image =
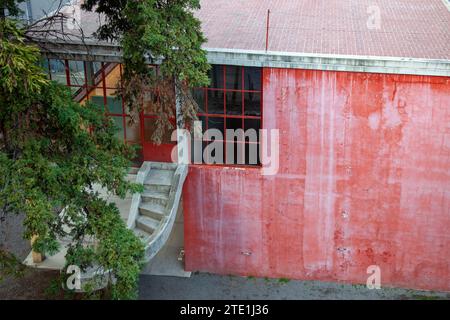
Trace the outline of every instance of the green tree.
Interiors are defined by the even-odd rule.
[[[16,4],[23,1],[0,0],[0,213],[5,216],[21,213],[25,214],[25,239],[38,236],[32,247],[38,252],[51,253],[58,249],[57,236],[70,236],[74,241],[67,253],[67,263],[85,267],[97,265],[111,271],[118,281],[111,286],[113,298],[135,298],[137,280],[143,255],[142,244],[125,226],[116,207],[101,199],[94,186],[99,185],[120,196],[140,190],[138,186],[126,182],[124,176],[134,154],[131,148],[114,138],[115,130],[111,121],[93,109],[73,102],[67,89],[46,79],[38,63],[38,50],[24,42],[24,32],[13,22],[5,18],[6,10],[10,16],[20,14]],[[122,48],[124,68],[123,92],[119,92],[135,115],[141,110],[144,91],[157,92],[160,103],[153,105],[153,112],[159,115],[154,141],[160,142],[165,130],[172,128],[169,119],[174,117],[175,100],[179,103],[183,124],[196,119],[197,106],[190,93],[190,86],[203,86],[208,84],[208,65],[205,51],[200,48],[205,41],[200,24],[193,12],[200,7],[198,0],[85,0],[83,9],[101,12],[107,19],[97,32],[98,38],[118,41]],[[0,248],[0,268],[11,271],[15,260],[11,255]],[[98,243],[94,246],[83,246],[84,239],[94,237]],[[160,62],[159,73],[153,73],[147,64]],[[58,214],[65,207],[65,215]],[[70,226],[70,232],[62,226]]]
[[[67,252],[67,263],[85,268],[96,265],[112,272],[117,281],[110,286],[112,298],[136,298],[136,286],[143,256],[143,245],[125,225],[116,206],[108,203],[100,197],[94,186],[104,187],[111,193],[124,197],[127,193],[141,191],[140,187],[125,180],[126,173],[134,154],[134,150],[114,137],[116,131],[111,120],[92,107],[80,105],[72,100],[70,90],[54,82],[48,81],[39,64],[40,54],[37,48],[24,42],[24,34],[15,21],[4,18],[0,21],[0,211],[4,219],[14,214],[24,214],[24,238],[29,239],[33,236],[38,236],[32,247],[37,252],[51,254],[59,250],[58,237],[70,237],[73,241]],[[0,247],[0,273],[11,271],[14,260],[11,255]],[[83,245],[88,238],[95,238],[95,244]],[[59,214],[64,207],[64,215]]]
[[[201,31],[201,23],[194,15],[194,11],[200,8],[199,0],[133,0],[129,1],[115,0],[87,0],[82,7],[87,10],[93,10],[104,15],[107,21],[97,31],[97,35],[100,39],[119,41],[123,52],[123,60],[125,72],[123,76],[124,86],[123,96],[131,110],[141,111],[144,90],[158,93],[160,103],[153,105],[151,112],[159,115],[157,129],[153,138],[156,143],[160,142],[165,130],[172,129],[171,123],[167,120],[175,115],[173,109],[177,98],[180,106],[181,115],[180,122],[187,124],[196,119],[197,106],[190,93],[189,87],[205,86],[209,83],[208,72],[210,66],[207,61],[206,53],[201,47],[206,40]],[[148,67],[148,63],[155,63],[159,61],[159,74],[154,73]],[[173,94],[175,86],[178,94]]]
[[[7,11],[10,16],[18,16],[21,12],[21,10],[19,9],[17,4],[20,3],[24,2],[26,0],[0,0],[0,18],[5,18],[6,14]]]

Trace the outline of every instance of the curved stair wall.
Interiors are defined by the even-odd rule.
[[[161,249],[167,241],[171,233],[178,210],[181,198],[183,185],[187,175],[188,169],[187,165],[179,165],[167,163],[144,162],[137,176],[136,182],[144,185],[145,191],[141,194],[134,194],[127,223],[128,228],[132,230],[141,240],[145,246],[145,262],[150,261]]]

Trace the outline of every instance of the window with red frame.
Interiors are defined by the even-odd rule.
[[[90,101],[94,104],[107,115],[112,118],[117,128],[117,137],[132,145],[141,145],[141,139],[139,119],[130,122],[131,116],[127,111],[124,103],[121,98],[116,94],[121,85],[122,69],[122,65],[117,63],[98,62],[52,59],[46,59],[43,63],[48,72],[50,79],[67,86],[71,89],[74,99],[82,104],[86,101]],[[136,160],[140,161],[140,154]]]
[[[212,164],[260,165],[259,156],[259,150],[260,146],[259,137],[259,130],[262,126],[262,72],[261,68],[255,67],[248,67],[225,65],[213,65],[210,74],[211,83],[209,87],[205,88],[193,88],[193,95],[199,106],[198,118],[202,123],[203,132],[209,129],[218,129],[222,134],[224,139],[223,148],[223,162],[216,162],[203,158],[203,163]],[[245,137],[242,139],[227,140],[226,129],[241,129],[245,131],[249,129],[254,129],[258,135],[257,141],[251,141]],[[206,141],[202,141],[203,149],[209,144],[214,141],[206,138]],[[234,147],[234,157],[227,156],[227,151]],[[258,155],[250,157],[249,154],[251,150],[253,155],[256,149]],[[239,157],[238,147],[242,150],[241,157]]]

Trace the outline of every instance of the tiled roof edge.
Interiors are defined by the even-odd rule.
[[[232,49],[210,48],[203,48],[207,51],[208,61],[212,64],[225,64],[262,67],[285,68],[342,71],[376,73],[442,76],[450,77],[450,60],[444,59],[434,59],[391,57],[345,55],[302,53],[263,51]],[[121,48],[115,44],[99,42],[79,43],[75,42],[67,43],[47,42],[40,44],[49,57],[55,57],[82,60],[87,58],[101,61],[120,62],[121,58]]]

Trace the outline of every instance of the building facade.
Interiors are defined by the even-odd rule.
[[[213,65],[210,88],[192,88],[200,109],[198,116],[204,129],[213,128],[223,132],[230,128],[279,130],[279,158],[276,172],[269,175],[261,174],[265,164],[244,162],[238,165],[215,163],[191,164],[183,192],[186,270],[235,275],[365,283],[371,266],[380,267],[382,285],[422,289],[450,291],[450,125],[450,42],[431,44],[428,49],[416,43],[418,49],[406,49],[395,40],[384,39],[385,51],[370,46],[377,41],[366,40],[367,48],[349,49],[353,40],[348,39],[341,51],[329,52],[325,43],[319,52],[283,51],[293,38],[272,35],[273,48],[265,52],[258,38],[251,43],[218,33],[212,1],[204,1],[200,14],[209,40],[207,48],[209,61]],[[55,47],[47,53],[50,77],[71,87],[77,101],[91,100],[115,120],[119,129],[118,136],[128,142],[143,147],[138,161],[169,161],[175,143],[166,136],[162,145],[156,146],[151,141],[156,116],[143,112],[135,124],[130,124],[124,102],[114,97],[121,74],[120,55],[115,45],[91,43],[91,52],[97,62],[82,61],[85,54],[82,44],[72,43],[63,52]],[[234,7],[249,18],[250,4],[240,6],[237,1],[220,1],[214,5],[225,17]],[[441,20],[450,24],[450,15],[442,1],[432,1],[426,9],[439,15]],[[231,22],[230,33],[239,36],[239,24]],[[425,42],[448,36],[431,32]],[[268,148],[266,141],[258,140],[257,148]],[[250,145],[244,140],[240,146],[246,150]],[[282,9],[288,10],[288,3],[283,2]],[[305,5],[312,5],[310,1],[299,1]]]

